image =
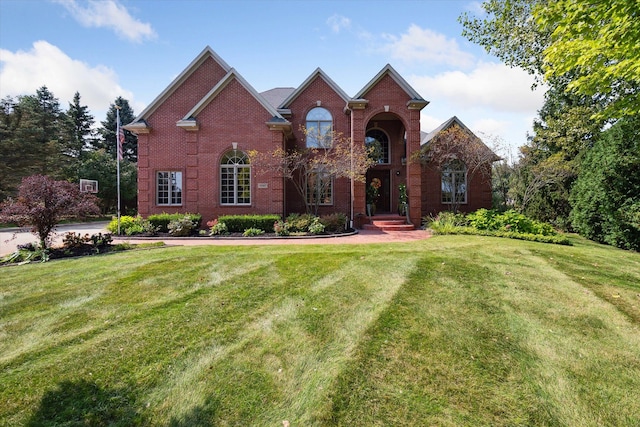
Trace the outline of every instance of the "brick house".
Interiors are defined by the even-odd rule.
[[[378,164],[367,172],[367,183],[376,178],[381,180],[380,196],[376,204],[378,213],[396,213],[399,194],[398,184],[406,184],[409,202],[408,218],[418,227],[424,214],[446,209],[441,196],[441,178],[417,162],[407,160],[420,149],[425,137],[420,130],[420,112],[428,103],[388,64],[351,98],[320,69],[316,69],[298,88],[278,88],[259,93],[210,48],[206,47],[134,121],[123,127],[138,135],[138,213],[144,216],[164,212],[198,212],[207,220],[226,214],[271,213],[284,215],[305,210],[299,195],[282,177],[257,174],[252,168],[247,155],[249,149],[268,153],[278,147],[288,149],[305,144],[314,145],[313,138],[304,138],[300,126],[320,130],[332,129],[350,137],[354,145],[376,140],[380,143],[382,155]],[[352,218],[366,212],[365,183],[335,178],[323,200],[319,213],[343,212]],[[469,183],[468,207],[491,207],[491,182]]]

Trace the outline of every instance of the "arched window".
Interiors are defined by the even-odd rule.
[[[220,169],[221,201],[221,205],[251,205],[251,171],[248,157],[244,152],[237,150],[230,150],[222,157]]]
[[[457,159],[449,162],[445,165],[442,171],[441,192],[441,199],[442,203],[451,204],[463,204],[467,203],[467,196],[466,167],[464,163]]]
[[[367,132],[365,138],[365,143],[367,147],[373,148],[372,153],[374,160],[381,164],[386,164],[390,163],[389,141],[388,137],[386,133],[379,129],[372,129]]]
[[[320,107],[316,107],[309,111],[306,117],[306,128],[307,132],[306,139],[306,146],[309,148],[329,148],[332,144],[331,131],[332,133],[332,118],[331,114],[327,109]]]

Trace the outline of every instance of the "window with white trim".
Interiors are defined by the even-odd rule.
[[[371,129],[367,131],[365,138],[365,143],[368,148],[372,149],[371,154],[374,160],[381,164],[390,164],[390,158],[389,139],[386,133],[379,129]]]
[[[315,107],[307,113],[306,120],[306,129],[307,133],[306,138],[306,144],[307,148],[330,148],[332,144],[332,115],[327,109],[320,107]]]
[[[317,205],[322,206],[333,205],[333,179],[329,174],[321,171],[313,171],[308,174],[306,193],[307,203],[308,205],[313,206]]]
[[[158,171],[156,179],[157,197],[157,204],[170,206],[174,205],[182,205],[182,171]]]
[[[442,203],[451,204],[462,204],[467,203],[467,177],[465,164],[459,160],[452,160],[444,166],[442,171],[441,192],[441,199]]]
[[[237,150],[230,150],[222,157],[220,169],[220,183],[221,205],[251,205],[251,170],[248,156],[244,152]]]

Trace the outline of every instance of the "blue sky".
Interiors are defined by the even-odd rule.
[[[531,91],[533,78],[520,70],[507,67],[461,36],[462,28],[457,19],[462,12],[481,13],[479,2],[464,0],[328,0],[322,1],[214,0],[0,0],[0,97],[33,94],[38,87],[46,84],[66,109],[75,92],[79,90],[83,104],[88,105],[97,122],[104,120],[107,109],[118,95],[127,98],[137,114],[147,105],[208,45],[260,92],[276,87],[297,87],[319,66],[352,97],[389,62],[430,104],[422,111],[421,125],[423,130],[430,131],[455,114],[475,132],[487,140],[498,139],[515,154],[515,148],[524,144],[534,118],[543,101],[543,90]]]

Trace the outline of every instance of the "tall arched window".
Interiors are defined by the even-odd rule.
[[[248,157],[244,152],[237,150],[230,150],[222,157],[220,169],[221,201],[221,205],[249,205],[251,202],[251,171]]]
[[[372,129],[367,131],[365,138],[365,144],[369,147],[373,149],[371,154],[376,161],[381,164],[386,164],[390,163],[389,139],[386,133],[379,129]]]
[[[461,161],[456,159],[449,162],[445,165],[442,171],[441,194],[442,195],[441,199],[442,203],[453,204],[463,204],[467,203],[467,193],[466,170],[465,164]]]
[[[320,107],[316,107],[309,111],[306,117],[306,127],[307,131],[306,140],[306,146],[309,148],[327,148],[331,147],[332,143],[331,133],[332,129],[332,118],[331,114],[327,109]]]

